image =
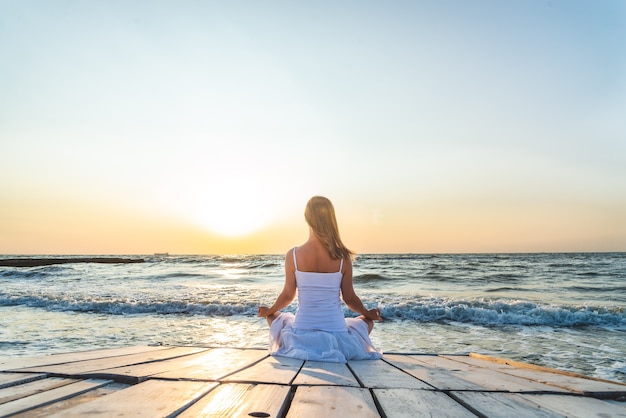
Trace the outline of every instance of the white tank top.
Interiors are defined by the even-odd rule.
[[[296,281],[298,292],[298,309],[295,317],[294,328],[306,330],[320,330],[334,332],[347,331],[340,294],[342,275],[343,258],[341,261],[339,271],[331,273],[311,272],[299,271],[297,267],[296,254],[296,247],[293,251]]]

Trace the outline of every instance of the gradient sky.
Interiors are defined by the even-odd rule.
[[[308,238],[302,212],[309,197],[319,193],[334,201],[344,242],[359,253],[439,252],[626,251],[626,4],[623,0],[401,1],[68,1],[0,0],[0,253],[8,254],[241,253],[282,253]]]

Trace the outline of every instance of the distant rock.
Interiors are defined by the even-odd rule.
[[[0,259],[0,266],[5,267],[33,267],[59,264],[80,263],[97,263],[114,264],[137,263],[142,263],[146,260],[138,258],[119,258],[105,257],[107,258],[99,257],[90,257],[82,258],[75,257],[73,258],[24,258]]]

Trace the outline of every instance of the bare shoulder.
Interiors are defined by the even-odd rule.
[[[342,272],[344,275],[348,273],[352,274],[353,265],[352,258],[348,256],[349,257],[344,257],[343,260]]]
[[[285,265],[293,265],[294,253],[295,247],[290,249],[289,249],[285,255]]]

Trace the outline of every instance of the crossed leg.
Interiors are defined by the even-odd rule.
[[[368,334],[370,334],[373,329],[374,325],[374,324],[373,320],[366,318],[366,317],[362,315],[357,318],[363,320],[368,326]]]
[[[268,323],[269,326],[271,326],[272,322],[278,317],[279,313],[274,313],[274,314],[267,316],[266,319]]]

